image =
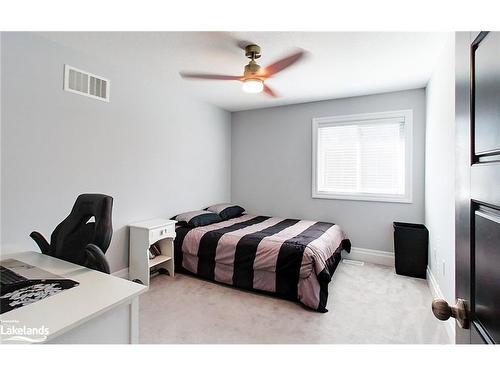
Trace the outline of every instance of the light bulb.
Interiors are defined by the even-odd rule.
[[[243,82],[242,87],[243,91],[249,93],[258,93],[262,92],[264,86],[262,80],[258,79],[248,79]]]

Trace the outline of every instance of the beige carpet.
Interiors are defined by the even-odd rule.
[[[149,291],[140,297],[140,343],[201,343],[205,344],[220,343],[302,344],[323,343],[354,344],[391,343],[399,344],[440,343],[449,343],[443,323],[434,318],[430,309],[431,297],[425,280],[417,279],[396,275],[392,268],[369,264],[359,266],[340,263],[329,288],[328,313],[323,314],[309,311],[298,304],[263,295],[243,291],[180,274],[172,278],[161,275],[153,278]]]

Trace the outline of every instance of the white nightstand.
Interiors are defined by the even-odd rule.
[[[130,225],[129,267],[129,279],[135,281],[139,281],[143,284],[149,286],[150,280],[150,269],[154,267],[166,269],[173,278],[174,274],[174,251],[175,227],[176,221],[163,219],[155,219],[136,223]],[[148,252],[149,246],[157,242],[161,250],[161,254],[152,259],[149,259]]]

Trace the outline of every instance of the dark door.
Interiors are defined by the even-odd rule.
[[[465,313],[456,326],[456,342],[477,344],[490,343],[500,343],[500,32],[483,32],[479,33],[457,33],[456,44],[456,133],[457,137],[456,196],[456,285],[457,309],[465,308]],[[455,310],[453,315],[460,315],[460,311]]]

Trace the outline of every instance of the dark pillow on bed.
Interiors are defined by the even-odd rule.
[[[204,226],[222,221],[221,217],[217,214],[206,210],[201,210],[197,211],[192,211],[183,213],[178,215],[174,217],[174,220],[177,220],[179,223],[194,227]]]
[[[245,211],[245,209],[240,206],[232,204],[226,203],[221,203],[223,204],[218,204],[208,207],[207,210],[215,213],[219,215],[223,220],[227,220],[241,216]]]

